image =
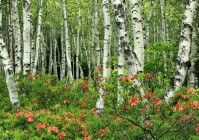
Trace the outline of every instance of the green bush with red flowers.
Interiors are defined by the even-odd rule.
[[[175,92],[174,96],[167,102],[162,101],[163,95],[167,92],[159,89],[156,89],[152,92],[149,86],[153,81],[154,87],[158,79],[154,77],[151,73],[142,74],[132,77],[125,77],[117,78],[117,71],[112,71],[111,78],[107,78],[104,83],[100,76],[100,72],[95,73],[95,80],[81,79],[70,84],[65,83],[67,79],[59,80],[54,76],[40,73],[36,75],[29,74],[28,76],[18,75],[17,80],[21,107],[15,111],[9,103],[9,100],[7,90],[1,90],[0,98],[3,100],[0,103],[0,139],[12,139],[16,140],[21,139],[37,140],[42,139],[46,140],[67,139],[87,140],[104,139],[110,140],[111,139],[164,139],[199,139],[199,100],[198,89],[193,89],[184,87]],[[95,106],[97,100],[99,96],[99,90],[100,86],[106,93],[104,97],[105,101],[105,109],[101,114],[97,114]],[[145,92],[144,98],[139,95],[139,88],[134,88],[132,87],[134,79],[139,79]],[[120,92],[122,99],[119,103],[117,102],[118,84],[123,88]],[[2,76],[1,83],[6,87],[5,82]]]

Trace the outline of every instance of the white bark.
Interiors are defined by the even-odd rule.
[[[164,13],[165,5],[165,0],[160,0],[161,12],[161,22],[162,20],[161,27],[161,31],[160,35],[161,41],[165,42],[166,40],[166,35],[165,30],[166,32],[166,25],[165,27],[166,23],[165,14],[164,15],[165,11]]]
[[[41,37],[41,42],[42,40],[41,49],[41,61],[42,71],[45,72],[46,62],[46,44],[43,31],[42,30]]]
[[[65,78],[66,74],[66,61],[65,57],[67,57],[64,55],[66,54],[65,51],[64,45],[65,47],[64,38],[64,26],[62,20],[61,21],[61,51],[62,49],[61,54],[61,64],[60,75],[60,79],[61,79]]]
[[[2,60],[3,64],[6,77],[6,82],[9,93],[10,101],[14,106],[18,106],[19,105],[18,94],[16,86],[14,82],[13,75],[14,75],[12,67],[12,63],[8,55],[8,53],[4,42],[1,36],[0,41],[0,53]]]
[[[24,44],[23,53],[23,73],[26,74],[30,71],[30,36],[31,20],[31,0],[23,0],[23,46]]]
[[[179,48],[177,59],[177,62],[174,77],[173,81],[173,85],[171,85],[171,87],[165,98],[166,102],[170,97],[172,97],[174,92],[175,91],[181,87],[184,83],[186,75],[187,75],[188,65],[190,61],[190,50],[193,25],[193,21],[196,10],[196,8],[198,4],[198,0],[189,0],[189,4],[186,7],[184,14],[180,39]]]
[[[14,107],[18,107],[19,106],[19,102],[17,89],[15,84],[14,81],[13,77],[14,73],[12,67],[12,63],[9,57],[8,52],[6,48],[5,44],[3,40],[2,33],[3,29],[2,31],[2,9],[1,0],[0,1],[0,55],[3,65],[5,73],[6,78],[6,82],[9,93],[10,101],[14,106]]]
[[[133,73],[133,75],[137,74],[137,73],[145,71],[144,70],[144,50],[145,52],[144,45],[144,41],[142,19],[140,8],[138,0],[130,0],[130,5],[131,9],[132,19],[134,35],[134,52],[133,50],[134,60]]]
[[[38,17],[38,21],[37,32],[36,47],[35,58],[34,62],[33,73],[36,73],[37,67],[39,56],[39,52],[41,44],[41,33],[42,19],[42,6],[43,0],[40,0],[39,10]]]
[[[52,70],[53,60],[52,56],[53,54],[52,55],[53,51],[52,48],[53,50],[52,41],[52,36],[50,39],[50,52],[49,57],[50,55],[49,60],[49,66],[48,73],[51,74],[52,74]],[[52,31],[52,28],[51,29]]]
[[[196,60],[198,48],[197,41],[197,36],[196,27],[196,23],[194,22],[192,32],[192,37],[191,52],[190,57],[191,61],[191,65],[188,71],[188,87],[197,88],[198,88],[198,79],[196,75]],[[197,18],[195,15],[194,20],[195,22]]]
[[[146,26],[146,36],[145,34],[146,38],[146,46],[149,45],[149,41],[150,31],[150,22],[153,14],[154,6],[155,8],[154,3],[154,1],[151,1],[151,4],[149,16],[147,17]]]
[[[81,19],[81,13],[80,4],[80,0],[78,0],[78,17],[79,15],[78,26],[79,24],[77,31],[77,41],[76,56],[76,79],[79,79],[79,64],[80,66],[79,62],[80,48],[80,33]]]
[[[94,0],[94,27],[95,41],[96,45],[95,43],[96,48],[95,46],[96,56],[95,57],[96,63],[96,67],[101,66],[100,59],[101,54],[101,50],[99,42],[99,31],[98,27],[99,29],[98,24],[98,15],[99,17],[98,12],[98,1],[96,0]]]
[[[22,54],[21,45],[21,35],[19,23],[19,17],[17,4],[17,0],[13,0],[12,2],[13,10],[13,17],[14,25],[13,29],[14,33],[14,39],[15,43],[14,41],[15,47],[14,45],[15,51],[15,73],[19,73],[20,72],[22,67],[21,65],[21,61],[22,57],[21,59]]]
[[[66,12],[65,1],[63,0],[61,0],[63,8],[64,16],[64,21],[65,25],[64,23],[65,31],[65,40],[66,50],[65,48],[66,52],[67,67],[68,71],[67,69],[67,74],[69,78],[69,82],[72,83],[73,79],[72,69],[71,65],[70,50],[70,44],[69,40],[68,27]]]
[[[105,78],[109,77],[110,73],[110,59],[109,55],[110,55],[109,49],[110,51],[111,37],[111,24],[110,20],[109,5],[109,1],[107,0],[103,0],[102,4],[103,6],[104,22],[104,30],[105,28],[104,38],[103,55],[103,78]],[[104,109],[104,100],[103,96],[107,93],[101,88],[100,89],[100,96],[96,104],[97,112],[98,113]]]

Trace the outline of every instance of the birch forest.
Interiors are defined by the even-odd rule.
[[[59,139],[74,140],[161,140],[199,140],[199,134],[199,9],[199,0],[0,0],[0,127],[0,140],[55,140]]]

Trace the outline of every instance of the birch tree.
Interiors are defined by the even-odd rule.
[[[80,4],[80,0],[78,0],[78,18],[79,16],[78,24],[79,26],[77,30],[77,42],[76,57],[76,79],[79,79],[79,62],[80,48],[80,33],[81,19],[81,13]]]
[[[17,0],[13,0],[12,3],[13,11],[12,9],[13,13],[12,11],[13,17],[13,23],[14,21],[13,26],[14,24],[13,28],[14,36],[14,40],[15,56],[15,73],[19,73],[21,70],[21,58],[22,54],[21,45],[21,35],[19,21],[18,7]]]
[[[67,74],[69,78],[70,84],[73,80],[72,68],[71,64],[70,49],[69,35],[68,30],[68,26],[66,12],[65,1],[63,0],[61,0],[61,4],[63,9],[64,15],[64,21],[65,35],[65,46],[66,54],[67,68]]]
[[[31,30],[30,32],[31,26],[31,0],[22,0],[23,8],[23,47],[24,45],[23,52],[23,73],[26,74],[30,71],[30,50],[31,46],[30,41],[30,36]]]
[[[105,78],[109,77],[110,75],[110,56],[109,58],[110,52],[111,36],[111,25],[110,18],[109,5],[109,1],[107,0],[103,0],[102,3],[103,7],[104,21],[104,30],[105,30],[104,34],[104,38],[103,55],[103,78]],[[100,113],[104,108],[104,100],[103,96],[105,95],[105,91],[101,88],[100,89],[100,96],[96,104],[97,112],[98,113]],[[105,82],[105,79],[104,80],[103,82]]]
[[[131,13],[133,26],[134,38],[134,49],[133,53],[134,57],[134,64],[133,68],[134,70],[132,71],[133,75],[144,71],[144,50],[145,52],[144,46],[144,42],[143,29],[143,25],[141,13],[139,4],[138,0],[129,0],[131,9]]]
[[[37,67],[39,56],[39,52],[41,44],[41,38],[42,40],[41,36],[41,32],[42,20],[42,6],[43,0],[40,0],[39,8],[38,19],[37,32],[36,47],[35,58],[34,62],[33,73],[36,73]]]
[[[15,106],[13,107],[17,107],[19,106],[19,102],[17,89],[13,79],[14,72],[13,72],[11,59],[9,57],[8,52],[6,48],[6,46],[4,42],[2,34],[3,30],[2,23],[2,5],[1,0],[0,1],[0,54],[3,65],[6,78],[6,82],[9,94],[10,100],[10,102]]]
[[[180,37],[179,48],[177,59],[177,62],[174,75],[173,82],[169,91],[165,97],[166,102],[170,97],[172,97],[174,92],[175,91],[180,88],[184,84],[188,69],[188,66],[190,62],[190,51],[192,35],[193,24],[193,20],[196,13],[196,8],[198,4],[198,0],[189,0],[189,2],[186,6],[183,19],[182,28]]]

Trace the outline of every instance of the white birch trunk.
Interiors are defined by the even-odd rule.
[[[193,22],[194,17],[196,10],[196,8],[198,4],[198,0],[189,0],[189,4],[186,7],[184,14],[180,39],[179,48],[176,67],[174,75],[173,84],[170,89],[166,96],[165,95],[165,99],[167,102],[169,98],[173,96],[174,91],[175,91],[180,88],[184,84],[185,78],[187,74],[188,69],[188,65],[190,61],[190,49],[192,36]]]
[[[12,67],[12,63],[9,57],[8,52],[6,48],[5,44],[3,40],[2,31],[3,31],[2,24],[2,5],[1,0],[0,1],[0,55],[3,65],[5,73],[6,78],[6,82],[9,94],[10,100],[10,102],[15,106],[13,107],[17,107],[19,106],[19,102],[17,89],[15,84],[14,81],[13,77],[14,73]]]
[[[80,33],[81,19],[81,13],[80,4],[80,0],[78,0],[78,14],[79,18],[78,22],[77,37],[77,41],[76,56],[76,79],[79,79],[79,64],[80,66],[79,62],[80,48]]]
[[[105,29],[104,38],[103,55],[103,78],[106,78],[110,76],[110,58],[109,56],[110,54],[109,49],[110,51],[111,37],[111,24],[110,20],[109,5],[109,1],[107,0],[103,0],[102,3],[103,7],[104,21],[104,31]],[[97,111],[95,112],[100,113],[104,108],[104,98],[103,98],[106,93],[101,87],[100,90],[100,97],[99,97],[97,102],[96,105]],[[104,81],[105,83],[105,80]]]
[[[68,71],[67,69],[67,74],[69,78],[69,82],[72,83],[73,79],[72,68],[71,64],[70,51],[70,44],[69,40],[68,27],[66,12],[65,1],[63,0],[61,0],[63,8],[64,16],[64,21],[65,25],[64,23],[65,31],[65,43],[66,47],[65,50],[66,48],[66,53],[67,67]]]
[[[42,44],[41,47],[41,61],[42,71],[45,72],[46,62],[46,44],[43,31],[42,30],[41,37]]]
[[[95,55],[96,63],[96,67],[101,66],[100,59],[101,54],[101,50],[99,42],[99,31],[98,27],[99,29],[98,24],[98,15],[99,17],[98,10],[98,0],[94,0],[94,27],[95,41],[96,45],[95,43],[96,48],[95,46],[96,56]]]
[[[188,71],[188,79],[187,83],[188,87],[197,88],[198,88],[198,79],[196,75],[196,61],[198,48],[197,41],[196,23],[194,22],[192,32],[192,37],[191,52],[190,57],[191,65]],[[195,15],[194,17],[194,21],[197,21],[195,20],[197,19]]]
[[[65,54],[66,54],[64,46],[65,46],[64,39],[64,26],[62,20],[61,21],[61,51],[62,49],[61,54],[61,64],[60,75],[60,79],[61,79],[65,78],[66,74],[66,63]]]
[[[161,41],[165,42],[166,40],[166,35],[165,30],[166,32],[166,25],[165,27],[166,23],[165,14],[164,15],[165,11],[164,13],[165,5],[165,0],[160,0],[161,12],[161,22],[162,20],[161,27],[161,31],[160,35]]]
[[[13,17],[14,25],[13,29],[14,33],[14,43],[15,47],[14,45],[15,51],[15,72],[16,74],[20,72],[22,67],[21,65],[21,61],[22,57],[21,59],[22,54],[21,45],[21,35],[19,21],[18,6],[17,8],[18,3],[17,5],[17,0],[13,0],[12,2],[13,10]]]
[[[30,71],[30,36],[31,20],[31,0],[23,0],[23,46],[24,44],[23,53],[23,73],[26,74]]]
[[[134,58],[133,75],[137,74],[137,73],[145,71],[144,70],[144,51],[145,51],[144,47],[144,43],[143,28],[142,18],[139,4],[138,0],[130,0],[130,5],[131,9],[132,19],[134,35],[134,50],[133,52]]]
[[[37,32],[36,47],[35,58],[34,62],[33,73],[35,74],[37,70],[37,66],[39,57],[39,52],[41,44],[41,33],[42,19],[42,6],[43,0],[40,0],[39,10],[38,17],[38,21]]]
[[[48,72],[51,76],[52,72],[53,59],[52,57],[53,53],[52,55],[53,51],[52,48],[53,50],[52,43],[52,36],[50,39],[50,52],[49,57],[50,55],[49,60],[49,67]]]

